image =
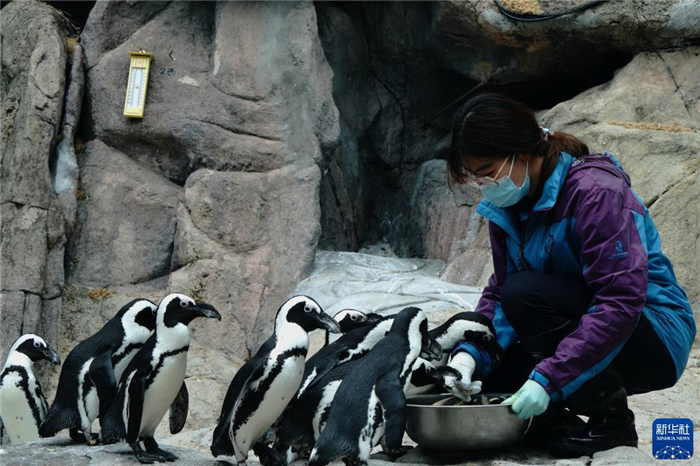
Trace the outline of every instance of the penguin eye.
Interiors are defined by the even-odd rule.
[[[309,306],[307,304],[304,308],[304,310],[307,314],[308,313],[312,311],[312,308]]]
[[[180,306],[185,307],[186,307],[190,305],[191,304],[186,301],[180,301]]]
[[[352,321],[356,321],[357,320],[357,316],[355,315],[351,315],[350,317]]]
[[[33,344],[35,348],[40,348],[41,345],[40,344],[38,341],[34,341]]]
[[[491,341],[493,337],[491,335],[487,334],[485,334],[482,338],[483,340],[487,342]]]

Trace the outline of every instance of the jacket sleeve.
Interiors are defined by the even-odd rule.
[[[529,377],[543,385],[554,401],[566,398],[583,384],[605,368],[618,353],[637,325],[646,299],[648,279],[647,274],[647,254],[636,223],[643,221],[644,213],[639,202],[625,204],[625,195],[632,199],[632,193],[608,187],[597,186],[596,191],[583,197],[575,211],[575,233],[581,245],[581,259],[584,267],[583,276],[586,282],[595,292],[588,313],[581,318],[578,328],[560,343],[554,355],[540,362]]]
[[[496,335],[496,339],[504,352],[515,339],[515,333],[505,317],[501,308],[500,299],[501,288],[509,273],[516,267],[508,255],[505,231],[492,222],[489,222],[489,231],[494,267],[494,272],[491,276],[487,285],[484,289],[475,311],[484,315],[492,321]],[[473,379],[483,379],[495,368],[494,357],[482,346],[476,343],[462,341],[455,347],[453,354],[460,351],[467,351],[473,356],[477,364]]]

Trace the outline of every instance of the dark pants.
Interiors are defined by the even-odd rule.
[[[593,296],[593,291],[585,284],[554,276],[533,272],[520,272],[509,277],[501,289],[501,304],[505,315],[520,339],[508,349],[500,367],[484,380],[484,392],[514,392],[522,385],[539,360],[528,341],[539,343],[550,341],[552,354],[560,341],[576,328],[581,317],[587,313]],[[605,384],[622,385],[630,395],[663,389],[674,385],[676,380],[674,362],[665,346],[659,338],[648,319],[642,314],[635,330],[608,368],[581,387]],[[552,356],[543,353],[542,357]]]

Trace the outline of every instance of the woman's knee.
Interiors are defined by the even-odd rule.
[[[519,272],[508,277],[501,288],[501,305],[506,318],[510,321],[522,317],[524,313],[528,312],[528,306],[523,305],[533,293],[533,288],[541,275],[535,272],[526,271]]]

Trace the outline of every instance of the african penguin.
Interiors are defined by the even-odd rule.
[[[428,363],[419,359],[412,374],[409,386],[405,395],[409,397],[430,392],[435,387],[435,376],[440,375],[433,372],[434,368],[445,366],[455,346],[461,342],[466,341],[478,345],[488,351],[495,362],[501,359],[502,351],[496,340],[494,328],[490,320],[481,314],[474,312],[462,312],[452,316],[443,324],[429,331],[430,335],[441,345],[443,352],[441,359],[433,364]],[[470,390],[476,390],[475,384]]]
[[[375,346],[377,342],[384,338],[389,331],[393,322],[394,315],[383,317],[375,314],[378,318],[365,319],[365,323],[353,329],[343,331],[343,325],[339,323],[344,334],[338,339],[328,345],[323,347],[306,362],[301,386],[296,396],[300,397],[305,390],[332,368],[363,356]],[[348,319],[346,315],[343,319]]]
[[[324,328],[332,332],[339,332],[340,328],[337,322],[323,311],[319,304],[308,296],[295,296],[286,301],[278,310],[275,320],[274,333],[261,347],[255,355],[236,373],[227,392],[213,438],[211,452],[216,457],[220,455],[235,456],[239,463],[245,462],[252,447],[259,456],[274,454],[271,449],[259,441],[268,428],[273,425],[295,394],[301,383],[309,341],[308,332],[315,329]]]
[[[390,331],[394,315],[384,317],[372,324],[349,331],[334,342],[322,348],[306,362],[301,387],[285,412],[279,423],[274,449],[281,455],[286,454],[289,447],[297,450],[311,447],[322,429],[334,394],[346,371],[335,370],[340,366],[360,358],[369,352]],[[317,384],[321,385],[316,389]]]
[[[176,455],[160,449],[153,436],[158,425],[180,392],[184,382],[190,338],[188,324],[197,317],[204,317],[221,319],[220,313],[210,305],[196,302],[191,298],[182,294],[173,293],[162,299],[157,308],[155,331],[133,358],[124,371],[120,379],[117,395],[104,420],[101,435],[103,443],[109,443],[125,438],[141,463],[150,463],[177,460]],[[139,444],[142,440],[145,447],[145,452]]]
[[[379,321],[383,318],[381,315],[374,313],[365,313],[361,311],[353,309],[344,309],[335,314],[333,317],[338,323],[340,327],[340,332],[335,334],[327,331],[326,333],[325,344],[329,345],[348,332]]]
[[[77,441],[84,439],[89,443],[93,443],[92,424],[97,417],[102,418],[109,408],[117,390],[117,383],[127,365],[151,335],[155,327],[155,304],[145,299],[134,299],[125,305],[96,333],[80,343],[69,353],[62,368],[55,398],[46,418],[40,428],[41,437],[52,437],[64,429],[70,429],[70,436]]]
[[[17,339],[13,344],[10,350],[0,378],[0,418],[12,444],[16,444],[39,439],[39,427],[47,412],[47,405],[39,382],[33,374],[33,363],[41,359],[45,359],[56,365],[60,364],[60,359],[58,355],[41,337],[31,334],[26,334]]]
[[[309,466],[322,466],[340,458],[351,464],[366,465],[372,448],[384,437],[385,451],[390,454],[400,451],[405,425],[405,391],[414,362],[424,349],[434,359],[441,358],[442,350],[437,342],[428,334],[428,323],[424,312],[413,306],[401,311],[395,318],[389,334],[364,356],[342,380],[334,397],[326,424],[311,453]]]

